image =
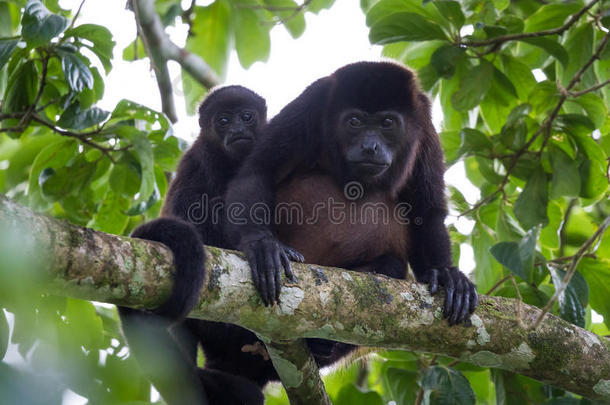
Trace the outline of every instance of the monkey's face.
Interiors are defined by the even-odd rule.
[[[222,143],[224,150],[233,158],[244,158],[251,150],[254,143],[259,125],[259,115],[255,109],[243,108],[245,109],[221,111],[215,115],[213,123],[215,132]]]
[[[384,175],[392,164],[401,144],[406,138],[406,127],[404,118],[400,113],[390,110],[370,113],[356,109],[347,109],[339,114],[338,119],[337,133],[340,143],[343,157],[350,173],[364,182],[374,181]]]

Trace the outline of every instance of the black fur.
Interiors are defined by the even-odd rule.
[[[449,235],[443,223],[447,213],[443,176],[444,162],[440,142],[431,122],[429,100],[419,89],[412,72],[397,64],[388,62],[360,62],[343,67],[331,75],[315,82],[271,120],[262,138],[229,186],[226,200],[228,204],[241,203],[246,207],[239,220],[227,225],[227,231],[235,245],[247,254],[252,270],[253,279],[266,306],[278,301],[282,270],[288,270],[277,257],[283,257],[271,224],[260,224],[249,217],[250,207],[260,203],[274,208],[276,193],[288,182],[300,176],[330,175],[339,189],[349,181],[358,180],[364,187],[366,196],[379,195],[394,203],[408,203],[412,208],[409,214],[410,224],[405,230],[406,236],[402,251],[378,251],[378,257],[368,262],[354,263],[354,257],[339,258],[339,262],[325,264],[326,257],[320,257],[317,263],[361,269],[365,267],[398,278],[404,278],[407,258],[418,281],[428,283],[433,294],[442,286],[447,292],[445,315],[451,325],[464,321],[477,305],[476,287],[452,264]],[[352,346],[317,340],[314,350],[331,362],[350,350]],[[352,109],[362,116],[362,128],[358,119],[346,125],[341,116]],[[391,123],[389,131],[376,124],[387,112]],[[357,137],[356,145],[345,135],[351,132]],[[356,161],[361,158],[375,164],[362,165]],[[296,231],[307,233],[306,225]],[[387,167],[376,166],[390,161]],[[357,234],[354,239],[367,237]],[[320,193],[315,188],[310,194]],[[312,262],[306,253],[306,262]],[[311,238],[324,238],[318,234]]]
[[[250,90],[240,86],[227,86],[211,92],[199,107],[200,136],[182,158],[167,195],[161,218],[143,225],[134,231],[133,236],[161,242],[169,246],[174,254],[177,270],[174,289],[170,299],[157,310],[146,312],[125,308],[119,308],[124,333],[139,364],[168,404],[252,405],[264,403],[261,387],[271,378],[277,378],[271,362],[256,354],[242,352],[242,346],[260,342],[252,332],[234,325],[190,319],[183,320],[198,299],[204,274],[204,261],[203,244],[226,248],[236,248],[224,236],[222,203],[226,188],[266,123],[266,101]],[[206,368],[198,369],[196,365],[197,347],[200,343],[206,356]],[[244,116],[244,112],[253,113],[254,117]],[[218,119],[227,116],[226,122]]]

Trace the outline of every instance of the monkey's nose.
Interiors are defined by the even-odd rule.
[[[362,153],[366,155],[372,156],[376,154],[378,147],[377,143],[375,142],[365,142],[361,144]]]

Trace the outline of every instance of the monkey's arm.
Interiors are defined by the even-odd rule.
[[[445,288],[446,292],[444,315],[452,325],[463,322],[476,307],[478,302],[478,298],[474,284],[452,263],[451,245],[449,235],[444,223],[447,213],[443,176],[444,172],[444,166],[442,153],[438,137],[435,133],[428,133],[422,141],[421,154],[415,165],[409,192],[412,206],[412,210],[409,216],[410,222],[409,226],[410,244],[409,261],[412,269],[418,281],[429,284],[431,294],[437,293],[439,285]]]
[[[277,240],[272,231],[274,211],[274,189],[281,176],[290,173],[306,162],[312,165],[320,152],[321,138],[321,114],[329,87],[329,79],[325,78],[317,81],[311,85],[298,97],[286,106],[268,125],[261,140],[256,144],[253,151],[246,160],[235,178],[229,185],[226,197],[228,220],[226,227],[227,234],[231,242],[246,254],[251,268],[253,280],[265,305],[271,305],[278,300],[281,287],[281,273],[283,269],[288,277],[293,278],[289,260],[303,261],[303,257],[297,252],[285,246]]]

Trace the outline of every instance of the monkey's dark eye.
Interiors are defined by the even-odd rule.
[[[360,118],[356,117],[357,116],[352,116],[347,120],[347,124],[351,127],[354,128],[358,128],[362,126],[363,124]]]
[[[394,125],[394,120],[391,118],[387,117],[383,119],[383,120],[381,123],[381,127],[385,129],[388,129],[393,127]]]
[[[251,122],[254,118],[254,114],[251,112],[243,112],[241,116],[242,121],[246,123]]]
[[[219,116],[216,121],[218,125],[222,126],[226,126],[226,125],[230,124],[230,118],[226,116]]]

